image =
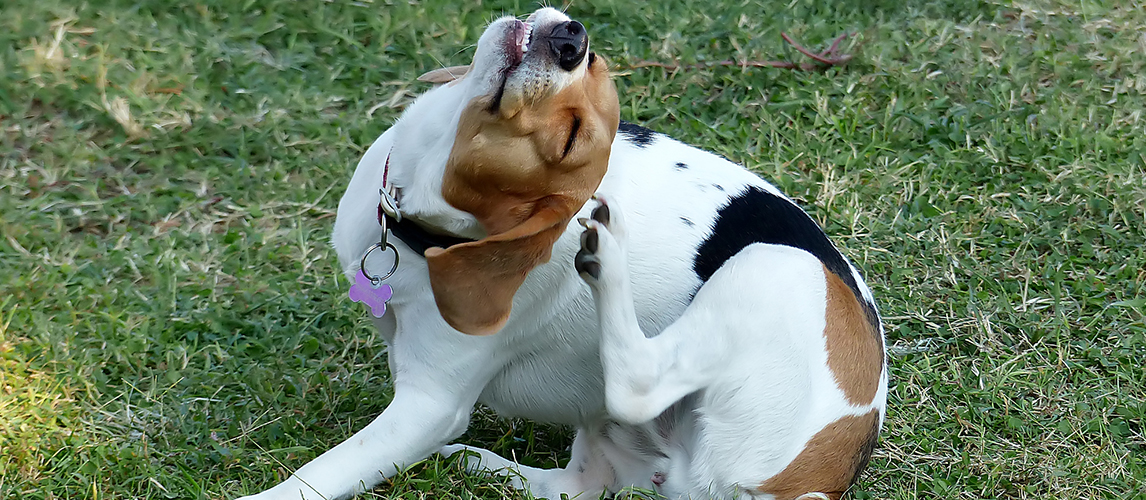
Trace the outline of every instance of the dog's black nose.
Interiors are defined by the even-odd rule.
[[[557,25],[553,28],[549,38],[549,45],[561,68],[567,71],[571,71],[584,59],[588,44],[587,34],[583,25],[576,21],[569,21]]]

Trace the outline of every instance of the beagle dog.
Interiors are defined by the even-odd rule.
[[[725,159],[619,119],[618,100],[605,61],[590,51],[584,27],[558,10],[543,7],[522,21],[509,17],[496,20],[483,32],[471,66],[433,71],[421,79],[439,84],[416,100],[364,155],[339,206],[332,240],[350,281],[366,276],[375,288],[384,274],[388,302],[374,323],[387,341],[395,392],[391,404],[371,423],[276,486],[247,499],[333,499],[353,496],[433,453],[462,453],[470,470],[510,475],[514,484],[538,498],[595,498],[635,486],[669,498],[840,499],[868,462],[884,416],[887,378],[883,332],[872,296],[860,275],[810,217],[769,183]],[[450,442],[465,431],[472,409],[478,401],[503,415],[576,426],[569,466],[555,470],[521,466],[490,451]]]

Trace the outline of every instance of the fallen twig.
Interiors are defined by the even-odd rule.
[[[791,39],[787,34],[782,32],[781,35],[783,39],[791,45],[798,51],[811,58],[825,65],[831,66],[843,64],[850,60],[852,56],[847,54],[837,57],[835,56],[834,52],[838,47],[839,42],[849,35],[846,33],[837,38],[830,48],[819,54],[815,54],[811,52]]]
[[[846,32],[835,39],[829,48],[819,53],[814,53],[797,43],[785,33],[781,32],[781,37],[796,50],[814,60],[815,62],[796,63],[787,61],[753,61],[747,60],[735,61],[729,60],[691,64],[667,63],[652,61],[640,61],[627,67],[631,69],[654,67],[663,68],[670,71],[674,71],[682,69],[700,69],[714,67],[731,67],[752,68],[768,67],[808,71],[816,69],[825,69],[835,66],[842,66],[852,59],[852,54],[837,54],[840,43],[852,35]]]

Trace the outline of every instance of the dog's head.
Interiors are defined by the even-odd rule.
[[[611,145],[620,120],[617,95],[604,61],[591,52],[584,26],[551,7],[535,11],[525,22],[508,17],[494,21],[481,37],[471,66],[447,68],[424,74],[421,80],[462,87],[469,98],[459,116],[456,135],[442,178],[442,197],[452,206],[473,215],[488,235],[479,241],[426,251],[433,293],[441,314],[451,326],[465,333],[483,335],[498,332],[509,317],[513,297],[531,269],[549,260],[552,247],[576,212],[595,191],[606,171]]]

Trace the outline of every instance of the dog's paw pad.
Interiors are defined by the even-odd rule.
[[[602,266],[596,255],[583,249],[576,254],[574,261],[576,271],[584,278],[587,277],[596,280],[600,279]]]
[[[588,228],[582,232],[580,240],[582,249],[587,252],[593,254],[597,253],[599,248],[599,234],[596,229]]]
[[[610,208],[604,198],[598,197],[597,200],[598,206],[593,209],[591,213],[591,218],[606,226],[610,226]]]
[[[601,227],[608,230],[617,240],[622,241],[625,239],[625,227],[623,214],[611,197],[598,194],[593,197],[594,205],[589,214],[589,220],[598,222]]]

